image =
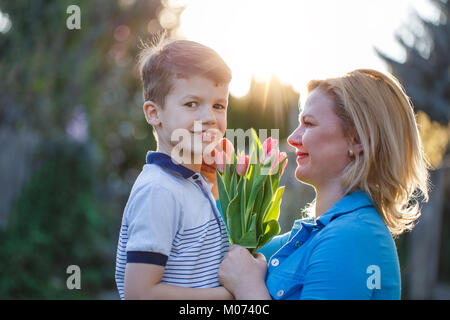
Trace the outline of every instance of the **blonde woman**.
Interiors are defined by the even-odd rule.
[[[420,214],[418,196],[428,199],[428,167],[423,151],[411,102],[399,83],[395,78],[373,70],[360,69],[349,73],[342,77],[308,82],[308,97],[299,118],[299,125],[287,140],[296,150],[298,164],[294,174],[298,180],[315,188],[316,196],[311,208],[313,218],[295,221],[291,232],[276,237],[253,258],[244,247],[234,246],[230,248],[219,270],[219,281],[238,299],[401,299],[400,271],[397,253],[393,237],[413,228],[414,222]]]

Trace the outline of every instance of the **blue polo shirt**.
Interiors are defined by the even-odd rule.
[[[368,195],[361,191],[356,191],[344,197],[314,222],[314,219],[296,220],[290,232],[273,238],[261,251],[268,260],[268,267],[266,285],[273,299],[328,299],[339,300],[350,299],[354,300],[377,299],[400,299],[401,289],[399,263],[395,244],[389,231]]]

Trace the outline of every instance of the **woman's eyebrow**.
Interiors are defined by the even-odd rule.
[[[308,117],[314,120],[315,119],[313,115],[309,114],[307,114],[303,113],[299,115],[299,120],[304,119],[307,117]]]

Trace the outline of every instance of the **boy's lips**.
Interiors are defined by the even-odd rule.
[[[213,131],[204,130],[202,131],[191,131],[192,134],[196,135],[201,136],[202,141],[205,142],[210,142],[215,140],[216,138],[216,133]]]

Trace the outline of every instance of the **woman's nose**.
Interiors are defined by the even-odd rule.
[[[298,148],[302,143],[302,137],[300,127],[299,125],[291,134],[288,138],[287,141],[290,145],[296,148]]]

